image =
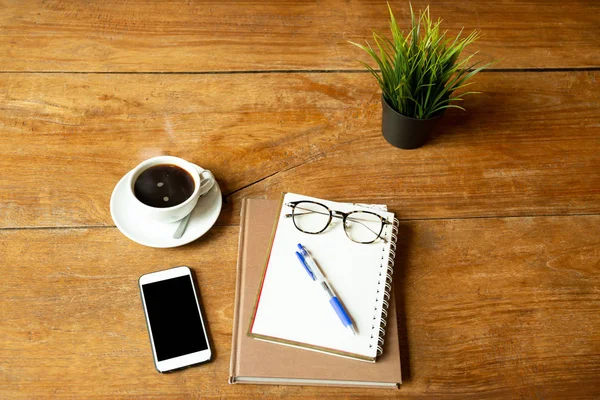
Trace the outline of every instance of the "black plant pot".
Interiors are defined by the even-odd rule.
[[[396,111],[390,106],[382,95],[382,132],[385,139],[394,146],[403,149],[414,149],[423,145],[426,141],[429,135],[441,117],[443,113],[429,119],[416,119],[404,116]]]

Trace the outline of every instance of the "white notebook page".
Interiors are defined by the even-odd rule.
[[[382,234],[387,241],[379,239],[371,244],[360,244],[353,242],[345,235],[341,219],[333,218],[330,227],[323,233],[314,235],[303,233],[296,229],[291,218],[284,218],[292,210],[284,203],[300,200],[318,201],[331,209],[347,212],[361,209],[375,211],[391,222],[394,218],[393,213],[376,210],[348,203],[338,203],[289,193],[285,196],[265,276],[251,333],[359,355],[372,358],[376,357],[384,291],[391,236],[391,225],[387,225]],[[321,286],[311,279],[296,257],[297,243],[302,243],[312,255],[350,315],[358,332],[355,337],[342,325]]]

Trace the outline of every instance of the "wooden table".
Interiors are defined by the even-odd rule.
[[[484,36],[473,46],[481,60],[501,60],[474,80],[482,94],[465,100],[466,112],[448,112],[426,147],[407,152],[389,146],[380,134],[379,88],[356,60],[367,58],[346,41],[365,39],[373,28],[384,32],[387,22],[385,1],[248,2],[225,4],[218,2],[29,1],[7,0],[0,4],[0,398],[311,398],[318,397],[481,399],[598,399],[600,395],[600,3],[592,1],[431,1],[432,15],[443,17],[449,31],[480,29]],[[244,197],[277,198],[285,190],[334,200],[384,203],[402,219],[396,277],[404,383],[398,391],[227,384],[230,353],[240,203]],[[109,199],[117,180],[143,159],[160,154],[178,155],[214,171],[227,202],[215,227],[195,243],[176,249],[151,249],[128,240],[116,229],[110,216]],[[192,267],[198,278],[215,347],[213,363],[163,376],[154,371],[137,285],[139,275],[183,263]],[[405,27],[409,8],[405,2],[393,2],[397,17]],[[413,0],[415,10],[427,3]]]

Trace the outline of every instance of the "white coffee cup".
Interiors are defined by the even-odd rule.
[[[196,205],[200,197],[204,195],[214,186],[215,182],[214,176],[211,172],[180,158],[171,156],[158,156],[144,161],[134,168],[129,176],[128,183],[129,191],[132,198],[131,205],[136,216],[158,222],[167,223],[172,223],[180,220],[190,213]],[[152,166],[167,164],[178,166],[190,174],[194,181],[194,190],[191,196],[183,202],[174,206],[161,208],[157,207],[153,207],[143,203],[135,195],[134,186],[136,181],[140,174]]]

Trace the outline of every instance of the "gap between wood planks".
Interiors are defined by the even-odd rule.
[[[134,71],[56,71],[52,70],[48,71],[0,71],[0,74],[93,74],[100,75],[104,74],[111,75],[216,75],[239,74],[281,74],[304,73],[370,73],[370,71],[363,69],[284,69],[280,70],[251,70],[229,71]],[[506,72],[513,72],[517,73],[526,72],[577,72],[600,71],[600,66],[598,67],[576,67],[554,68],[490,68],[484,69],[479,73]],[[379,70],[374,71],[379,72]]]
[[[460,220],[483,219],[517,219],[552,218],[559,218],[596,217],[600,216],[598,213],[580,213],[578,214],[550,214],[528,215],[482,216],[450,217],[411,218],[397,218],[401,222],[426,221]],[[89,226],[81,225],[75,226],[55,226],[33,227],[8,227],[0,228],[0,231],[35,230],[73,230],[96,229],[116,229],[116,225],[91,225]],[[227,224],[221,225],[215,224],[214,227],[239,227],[239,224]]]

